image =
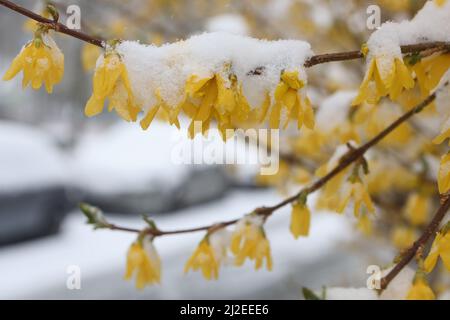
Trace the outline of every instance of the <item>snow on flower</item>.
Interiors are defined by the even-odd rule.
[[[377,103],[380,98],[389,95],[392,100],[396,100],[404,89],[410,89],[414,87],[414,73],[423,91],[428,91],[438,84],[440,78],[448,67],[449,61],[448,55],[444,55],[436,60],[427,61],[412,63],[413,68],[408,68],[408,64],[404,61],[400,46],[435,41],[450,41],[450,3],[428,1],[411,21],[403,21],[399,23],[391,22],[386,22],[376,31],[372,34],[367,43],[367,71],[358,95],[352,103],[356,105],[364,102]]]
[[[219,263],[218,258],[207,237],[205,237],[200,243],[192,255],[187,262],[185,266],[184,271],[186,273],[191,269],[195,271],[200,270],[202,271],[202,275],[208,280],[214,279],[218,279],[219,267]]]
[[[109,49],[117,54],[118,64],[122,64],[129,79],[129,89],[126,80],[122,80],[122,85],[112,83],[109,94],[113,95],[119,89],[122,97],[127,90],[129,98],[132,94],[132,103],[144,114],[140,124],[145,130],[156,116],[161,113],[171,124],[179,126],[178,118],[182,113],[191,119],[190,136],[195,135],[193,122],[199,120],[202,124],[202,130],[206,131],[211,123],[216,122],[220,131],[224,134],[225,130],[237,127],[246,122],[258,123],[268,119],[272,128],[279,128],[280,124],[286,125],[289,120],[296,120],[300,128],[304,124],[311,129],[314,124],[313,111],[306,93],[307,76],[303,64],[313,54],[308,43],[296,40],[268,41],[224,33],[205,33],[186,40],[160,46],[146,45],[131,41],[124,41]],[[98,59],[96,74],[103,72],[106,56]],[[116,110],[125,110],[126,106],[117,106]],[[126,98],[119,101],[126,105]],[[127,115],[127,120],[135,120]],[[94,96],[96,91],[94,82]]]
[[[147,285],[151,285],[156,283],[160,283],[161,273],[161,263],[160,258],[153,244],[152,239],[148,236],[146,236],[141,239],[139,239],[130,246],[127,257],[127,261],[125,279],[129,280],[132,278],[134,273],[136,273],[136,286],[138,289],[142,289]]]
[[[248,215],[240,220],[237,224],[231,240],[231,250],[235,257],[235,264],[241,267],[247,258],[255,261],[255,269],[259,270],[263,265],[265,259],[266,261],[267,270],[272,271],[272,259],[269,241],[266,237],[263,227],[264,219],[262,216],[254,215]]]
[[[228,254],[228,249],[230,245],[230,234],[226,229],[222,228],[209,234],[203,239],[201,241],[193,254],[186,263],[184,270],[186,274],[191,269],[195,271],[200,270],[202,271],[202,275],[208,280],[214,279],[218,279],[220,267],[223,264],[227,264],[229,259]]]
[[[139,110],[136,106],[130,84],[127,70],[120,57],[116,52],[108,52],[100,59],[94,75],[93,86],[93,93],[91,97],[88,101],[85,108],[85,114],[88,116],[93,116],[102,112],[106,99],[109,99],[109,111],[115,110],[122,118],[128,121],[135,121]]]

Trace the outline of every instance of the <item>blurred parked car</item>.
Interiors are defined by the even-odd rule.
[[[12,122],[0,121],[0,245],[15,242],[39,236],[52,234],[58,231],[61,222],[70,207],[65,190],[66,176],[65,161],[64,157],[48,135],[36,129]]]

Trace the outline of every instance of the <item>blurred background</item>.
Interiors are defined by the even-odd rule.
[[[55,39],[65,55],[65,77],[50,96],[43,90],[21,90],[21,75],[12,81],[0,83],[0,298],[78,299],[95,298],[127,299],[192,298],[243,298],[301,299],[303,286],[318,289],[325,285],[365,287],[367,265],[388,262],[396,252],[382,239],[368,241],[360,233],[351,232],[353,221],[345,217],[323,212],[313,215],[311,237],[294,241],[288,230],[289,210],[281,211],[267,225],[275,264],[273,272],[253,271],[251,264],[239,269],[224,268],[218,281],[206,282],[198,273],[182,274],[183,265],[202,236],[198,234],[159,238],[156,244],[163,261],[163,285],[136,291],[133,283],[123,281],[126,251],[135,236],[111,231],[92,231],[77,208],[77,202],[86,201],[103,208],[108,218],[122,225],[143,226],[140,215],[144,213],[154,217],[162,229],[193,226],[238,217],[258,206],[274,204],[290,191],[285,186],[261,184],[257,177],[258,168],[251,166],[236,167],[212,165],[175,165],[169,161],[176,129],[155,121],[146,133],[135,124],[120,122],[116,116],[106,113],[92,119],[84,117],[83,108],[91,92],[92,71],[88,64],[97,56],[79,40],[56,34]],[[54,3],[65,23],[66,6],[76,4],[81,8],[82,31],[106,38],[130,39],[159,45],[206,31],[222,31],[268,39],[303,39],[309,41],[316,53],[357,50],[370,34],[366,27],[367,7],[374,2],[382,7],[382,21],[408,18],[422,6],[423,1],[391,1],[261,0],[60,0]],[[338,91],[357,89],[364,73],[362,62],[346,62],[318,66],[309,70],[310,96],[315,106],[319,106],[326,97]],[[0,6],[0,70],[3,74],[24,43],[32,38],[28,19]],[[82,290],[68,290],[66,284],[69,266],[80,266]],[[15,2],[41,14],[45,1],[23,0]]]

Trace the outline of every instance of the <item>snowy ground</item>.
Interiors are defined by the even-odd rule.
[[[263,271],[255,272],[250,264],[240,269],[229,267],[222,270],[219,281],[206,282],[197,274],[184,275],[182,271],[185,261],[192,252],[202,235],[198,234],[168,237],[157,240],[156,245],[163,262],[163,285],[146,289],[142,292],[135,290],[133,284],[123,280],[126,249],[135,236],[126,233],[106,231],[93,232],[84,222],[82,215],[75,211],[66,221],[59,235],[41,240],[20,244],[0,249],[0,298],[79,299],[104,298],[144,299],[181,298],[280,298],[297,299],[302,297],[301,290],[302,286],[319,288],[323,285],[348,285],[363,286],[366,278],[365,266],[378,260],[374,251],[374,256],[368,256],[366,251],[355,248],[353,244],[362,240],[356,236],[350,236],[350,225],[345,217],[332,214],[317,214],[313,216],[311,234],[308,238],[295,241],[288,231],[288,212],[284,209],[268,221],[267,232],[271,242],[275,269],[271,272]],[[255,191],[235,192],[221,200],[208,204],[157,217],[158,224],[163,230],[183,226],[188,227],[238,216],[258,205],[275,203],[280,197],[272,191]],[[68,290],[66,286],[67,268],[73,264],[81,268],[81,290]],[[137,217],[112,216],[115,222],[131,226],[143,225]]]

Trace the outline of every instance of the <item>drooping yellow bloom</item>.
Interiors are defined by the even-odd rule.
[[[354,100],[352,104],[354,105],[358,105],[364,102],[368,102],[370,104],[376,104],[380,98],[389,95],[392,100],[396,100],[404,89],[410,89],[414,87],[414,80],[410,72],[404,63],[402,59],[396,58],[391,61],[389,61],[391,65],[387,73],[381,66],[381,59],[387,59],[384,57],[373,57],[369,63],[367,72],[359,89],[358,95]]]
[[[413,228],[401,226],[396,226],[391,233],[391,240],[395,247],[401,250],[409,248],[414,242],[417,238],[415,230]]]
[[[429,198],[422,194],[412,193],[408,198],[404,211],[405,215],[411,224],[415,226],[419,226],[424,224],[428,221],[428,217],[431,205],[430,204]]]
[[[439,193],[442,194],[449,192],[450,188],[450,153],[445,154],[441,159],[440,166],[438,174],[438,185]]]
[[[190,257],[185,266],[184,271],[186,273],[191,269],[195,271],[201,269],[203,277],[208,280],[214,279],[218,279],[219,267],[220,266],[218,256],[217,258],[214,250],[210,244],[208,238],[206,238],[201,241],[199,245],[191,257]]]
[[[434,300],[435,296],[432,290],[429,286],[426,280],[422,277],[416,277],[411,288],[410,289],[407,295],[407,300]]]
[[[314,113],[308,97],[304,96],[300,90],[305,86],[304,81],[300,80],[298,71],[284,71],[281,76],[280,82],[275,90],[274,97],[274,104],[270,112],[269,119],[269,124],[272,129],[276,129],[280,128],[280,122],[282,119],[282,114],[284,111],[286,115],[283,126],[284,127],[288,126],[289,120],[297,120],[297,127],[300,129],[304,124],[308,129],[313,129],[315,124]]]
[[[127,257],[127,261],[125,279],[130,280],[136,271],[136,287],[139,289],[143,289],[146,285],[150,285],[160,283],[161,273],[161,262],[158,254],[149,237],[145,237],[140,241],[134,242],[129,249]]]
[[[306,204],[299,203],[295,203],[292,207],[291,219],[290,230],[296,240],[300,236],[308,236],[310,227],[310,211]]]
[[[105,100],[109,98],[109,111],[115,110],[117,114],[127,121],[135,121],[140,110],[135,103],[127,71],[125,66],[121,59],[120,55],[115,52],[108,52],[101,58],[103,59],[95,71],[93,81],[93,93],[85,107],[85,114],[89,117],[95,116],[103,111]]]
[[[427,257],[424,262],[424,268],[427,273],[431,272],[434,268],[436,264],[439,257],[441,257],[442,260],[446,269],[450,271],[450,232],[443,233],[439,232],[434,240],[430,251]]]
[[[235,256],[235,263],[237,266],[241,266],[247,258],[255,261],[255,269],[257,270],[262,267],[264,260],[266,260],[266,266],[269,271],[272,270],[272,260],[270,246],[269,242],[262,227],[259,223],[254,223],[249,220],[241,220],[241,224],[237,226],[236,231],[233,233],[231,241],[231,251]]]
[[[172,125],[174,125],[178,128],[180,128],[180,124],[178,118],[178,116],[180,109],[179,107],[172,109],[162,98],[158,89],[155,93],[157,99],[157,103],[147,111],[146,115],[141,119],[140,124],[143,130],[147,130],[150,125],[156,117],[160,119],[168,122]]]
[[[345,184],[342,198],[337,210],[340,213],[342,213],[349,203],[350,199],[353,199],[354,205],[354,216],[358,217],[363,204],[369,212],[374,212],[375,210],[373,203],[365,187],[361,181],[356,181],[349,184]]]
[[[447,0],[434,0],[434,2],[437,6],[441,7],[444,6]]]
[[[227,79],[221,75],[216,74],[208,78],[200,78],[194,74],[187,80],[185,88],[185,98],[178,109],[183,110],[192,120],[189,130],[190,138],[197,134],[195,126],[196,122],[201,123],[201,130],[204,134],[209,128],[210,124],[213,119],[217,120],[218,127],[224,139],[226,139],[226,130],[233,128],[233,123],[239,121],[244,121],[248,119],[250,111],[250,107],[242,91],[242,88],[233,74],[229,74]],[[263,110],[268,108],[264,105]]]
[[[90,44],[85,44],[82,49],[81,55],[81,59],[83,67],[86,72],[88,72],[94,69],[95,68],[98,57],[101,55],[102,51],[100,47]]]
[[[12,79],[21,71],[23,71],[23,76],[22,85],[25,89],[30,83],[33,89],[38,90],[44,84],[48,93],[52,93],[54,85],[62,81],[64,70],[64,56],[52,38],[46,34],[42,34],[35,36],[34,40],[24,46],[18,56],[14,58],[12,64],[3,77],[3,80],[7,81]]]
[[[423,97],[428,96],[433,89],[438,85],[442,77],[445,73],[450,67],[450,54],[435,54],[428,57],[422,59],[416,63],[409,67],[415,73],[418,84]]]

